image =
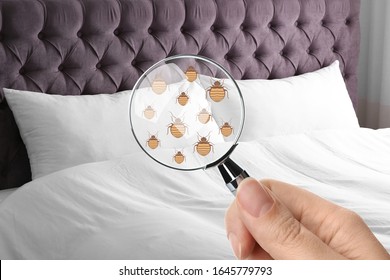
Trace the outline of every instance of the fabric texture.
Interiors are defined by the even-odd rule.
[[[4,89],[6,99],[12,110],[21,133],[22,138],[26,146],[30,162],[33,179],[70,167],[85,163],[111,159],[139,151],[139,148],[133,137],[128,117],[129,100],[131,91],[125,91],[120,93],[79,96],[67,96],[42,94],[34,92]]]
[[[226,209],[235,198],[225,186],[217,168],[211,168],[205,171],[181,172],[161,166],[143,153],[136,154],[113,160],[76,166],[37,179],[19,188],[0,204],[0,259],[7,259],[227,259],[234,259],[233,253],[226,235],[224,220]],[[389,190],[390,172],[390,157],[385,155],[390,153],[390,129],[378,131],[359,128],[346,130],[327,130],[308,133],[261,138],[250,142],[240,143],[233,154],[233,159],[255,177],[276,179],[297,185],[341,206],[351,209],[361,216],[386,249],[390,252],[390,194]]]
[[[171,55],[187,53],[203,55],[219,62],[237,79],[273,79],[297,75],[316,70],[328,65],[336,59],[340,61],[342,71],[350,95],[356,107],[357,68],[359,47],[359,0],[213,0],[43,0],[37,1],[15,0],[0,0],[0,87],[71,95],[107,93],[131,89],[140,74],[157,61]],[[31,179],[28,157],[13,116],[1,92],[0,95],[0,187],[19,186]]]
[[[359,128],[359,123],[339,68],[339,62],[337,60],[329,66],[313,72],[283,79],[267,80],[241,80],[237,81],[243,95],[245,103],[246,114],[244,129],[239,141],[245,141],[257,139],[260,137],[269,136],[292,134],[328,129],[342,129]]]

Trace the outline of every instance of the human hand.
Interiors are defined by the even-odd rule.
[[[361,218],[356,213],[336,205],[302,189],[282,182],[271,180],[264,180],[258,181],[248,177],[239,186],[236,198],[227,211],[225,219],[227,233],[236,257],[240,259],[390,259],[390,256]]]

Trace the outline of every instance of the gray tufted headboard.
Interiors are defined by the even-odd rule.
[[[110,93],[131,88],[142,72],[155,62],[168,56],[185,53],[198,54],[212,58],[226,67],[236,79],[264,78],[272,79],[295,75],[318,69],[338,59],[351,97],[356,108],[357,94],[357,70],[360,34],[359,29],[359,18],[360,0],[12,0],[0,0],[0,88],[4,87],[67,95]],[[18,187],[31,179],[28,157],[12,114],[0,90],[0,187]]]

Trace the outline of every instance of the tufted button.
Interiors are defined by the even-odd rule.
[[[311,54],[311,50],[309,49],[308,49],[305,51],[309,54]]]
[[[184,33],[183,32],[185,31],[184,27],[180,27],[180,32]]]
[[[278,53],[282,56],[284,56],[284,51],[282,50]]]
[[[58,67],[58,71],[63,71],[64,67],[61,63]]]
[[[26,72],[25,68],[24,67],[20,68],[19,73],[19,74],[24,75]]]
[[[132,60],[134,61],[131,61],[131,65],[134,66],[137,64],[136,60]]]
[[[240,30],[244,30],[246,28],[242,25],[240,25]]]
[[[336,51],[335,47],[331,47],[331,51],[334,52]]]
[[[300,25],[298,21],[297,21],[293,24],[297,27]]]
[[[348,19],[347,19],[344,21],[345,25],[349,25],[350,24],[350,20]]]
[[[113,33],[114,33],[115,36],[118,36],[120,33],[119,29],[115,29]]]
[[[216,28],[212,25],[210,28],[211,31],[214,31],[215,29]]]
[[[0,40],[1,42],[3,38],[1,34],[0,35]]]
[[[321,26],[325,26],[326,25],[325,21],[321,20],[320,24]]]
[[[273,28],[275,26],[271,23],[272,22],[268,23],[268,28]]]
[[[81,38],[83,35],[81,31],[78,31],[77,33],[77,37]]]
[[[148,28],[148,33],[151,34],[153,33],[153,30],[150,28]]]
[[[256,53],[253,53],[252,56],[254,58],[256,58]]]
[[[38,39],[42,40],[44,38],[44,34],[41,32],[39,33],[38,34]]]
[[[229,59],[229,55],[227,54],[225,54],[224,57],[225,60],[228,60]]]
[[[96,69],[100,69],[101,67],[101,63],[99,61],[96,65]]]

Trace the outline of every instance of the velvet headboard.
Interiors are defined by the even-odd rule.
[[[4,87],[67,95],[110,93],[131,88],[143,71],[160,59],[177,54],[197,54],[212,58],[226,67],[236,79],[266,78],[272,79],[301,74],[321,68],[338,59],[352,100],[356,109],[357,93],[357,69],[360,37],[359,24],[360,0],[11,0],[0,0],[0,88]],[[2,91],[0,91],[0,188],[20,186],[31,179],[29,160],[11,111],[5,101]]]

